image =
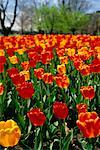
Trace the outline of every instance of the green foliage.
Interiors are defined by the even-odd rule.
[[[43,6],[39,8],[38,9],[39,20],[38,25],[38,29],[42,30],[47,33],[53,33],[51,32],[60,33],[73,33],[73,34],[77,32],[81,32],[83,31],[85,27],[88,23],[90,19],[89,16],[86,15],[80,12],[72,12],[67,9],[62,7],[60,8],[59,8],[55,6],[50,7],[46,6]]]

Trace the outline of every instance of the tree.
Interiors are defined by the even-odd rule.
[[[86,12],[90,7],[91,6],[91,2],[90,4],[88,0],[58,0],[59,5],[61,6],[61,5],[67,9],[67,10],[74,11]]]
[[[73,34],[75,34],[77,32],[81,33],[85,30],[84,29],[88,24],[90,20],[90,17],[82,13],[78,12],[69,12],[67,16],[66,17],[66,27],[69,29],[67,30]]]
[[[19,27],[21,31],[21,33],[22,35],[27,28],[28,28],[29,24],[29,16],[27,11],[28,7],[27,2],[26,0],[19,0],[18,9],[19,7],[19,14],[18,18],[16,22]]]
[[[0,20],[2,31],[2,33],[6,36],[8,36],[11,32],[11,30],[15,22],[17,14],[17,12],[18,0],[15,0],[14,10],[12,19],[9,18],[7,12],[9,1],[9,0],[4,1],[6,0],[0,0]],[[8,20],[10,25],[8,26],[6,26],[6,21]]]
[[[41,29],[45,31],[46,33],[50,33],[54,32],[57,21],[59,16],[59,12],[57,8],[57,7],[54,6],[50,7],[46,5],[44,6],[42,6],[39,10],[40,14],[39,29]]]
[[[74,34],[78,32],[79,33],[85,32],[84,31],[85,28],[88,24],[90,19],[91,18],[83,13],[76,11],[71,11],[67,10],[65,11],[62,6],[60,9],[56,7],[52,6],[53,7],[46,6],[42,6],[44,7],[39,8],[40,12],[40,23],[39,25],[40,29],[44,30],[46,33],[50,33],[54,32],[59,33],[70,33]]]
[[[38,23],[38,10],[37,12],[38,7],[39,7],[41,6],[39,1],[35,0],[27,0],[29,1],[25,0],[20,0],[19,3],[18,7],[19,9],[19,16],[17,22],[18,26],[20,27],[22,35],[24,32],[25,31],[30,31],[32,34],[33,29]]]

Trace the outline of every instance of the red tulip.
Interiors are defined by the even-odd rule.
[[[20,96],[25,99],[30,98],[32,97],[34,93],[34,89],[32,83],[31,82],[27,83],[29,82],[26,82],[22,83],[19,87],[18,85],[17,90],[19,94],[19,96]]]
[[[56,117],[60,119],[65,119],[68,115],[68,109],[66,103],[64,103],[56,101],[53,105],[53,112]]]
[[[17,68],[13,68],[15,67],[11,68],[7,70],[8,74],[10,77],[14,75],[19,73]]]
[[[0,64],[5,64],[6,62],[6,57],[4,56],[0,56]]]
[[[87,105],[82,103],[78,104],[77,103],[76,107],[78,111],[78,113],[87,112]]]
[[[34,126],[43,126],[44,122],[45,124],[46,118],[44,114],[40,109],[41,108],[34,108],[28,112],[27,115]]]
[[[94,59],[90,65],[90,69],[91,73],[100,73],[100,60],[99,59],[95,59],[95,61]]]
[[[25,82],[25,76],[24,75],[16,74],[12,76],[11,77],[13,84],[15,84],[17,86]]]

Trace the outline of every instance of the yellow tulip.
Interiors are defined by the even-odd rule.
[[[62,65],[58,65],[57,68],[57,72],[60,74],[66,74],[66,68],[65,64],[60,64]]]
[[[30,80],[30,74],[29,70],[25,71],[27,70],[24,70],[20,72],[20,75],[24,75],[25,77],[25,81]]]
[[[4,121],[0,121],[0,145],[4,147],[12,147],[16,145],[16,143],[17,145],[21,136],[21,131],[16,122],[15,121],[10,119],[11,120]]]
[[[4,50],[0,49],[0,56],[5,56],[5,54]]]
[[[23,49],[17,49],[16,51],[19,55],[23,55],[23,54],[25,50]]]
[[[16,55],[15,55],[11,57],[9,57],[10,62],[13,64],[18,64],[18,59]]]

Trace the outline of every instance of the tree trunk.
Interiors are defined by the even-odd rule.
[[[12,22],[10,22],[10,26],[8,27],[6,27],[6,22],[5,24],[6,19],[7,5],[8,7],[9,0],[7,0],[6,3],[5,8],[4,6],[4,2],[3,1],[0,3],[2,7],[0,9],[0,21],[3,35],[6,36],[8,36],[11,32],[11,30],[15,22],[16,17],[17,13],[18,0],[15,0],[15,3],[13,17]],[[10,18],[9,19],[10,21]]]
[[[76,31],[75,27],[74,29],[73,27],[71,30],[73,34],[74,35]]]
[[[8,36],[11,32],[11,28],[3,28],[2,33],[4,36]]]

